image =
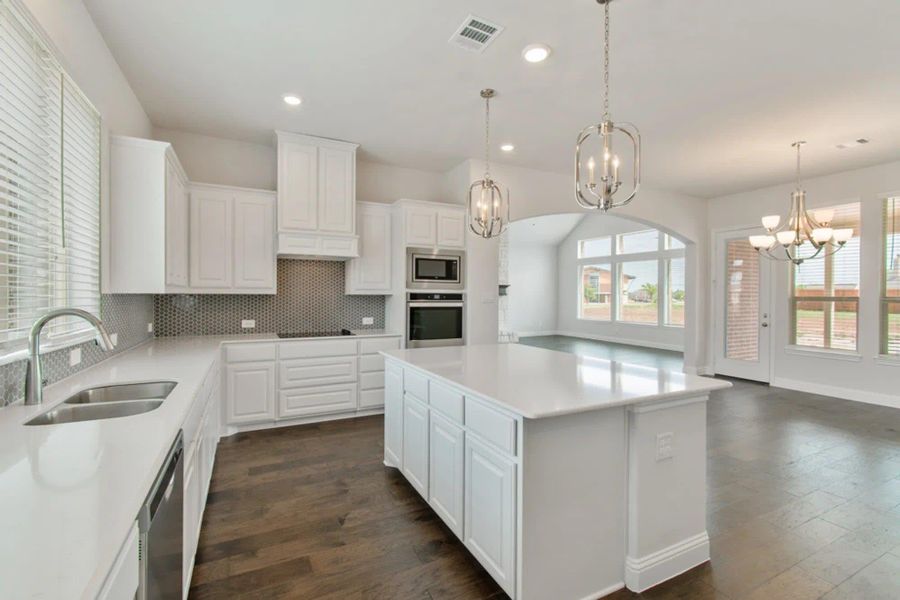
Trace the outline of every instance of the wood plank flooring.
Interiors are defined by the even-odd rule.
[[[895,600],[900,597],[900,411],[737,381],[734,388],[715,395],[709,406],[708,519],[713,561],[643,594],[619,591],[608,598],[701,599]],[[191,598],[418,599],[497,599],[506,597],[400,475],[382,465],[382,418],[365,418],[236,435],[220,443],[190,594]]]

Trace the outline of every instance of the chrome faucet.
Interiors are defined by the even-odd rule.
[[[104,326],[100,320],[89,312],[80,309],[70,308],[63,308],[49,311],[35,321],[30,330],[28,339],[29,349],[29,363],[27,369],[25,383],[25,405],[36,405],[42,403],[43,382],[40,355],[40,337],[42,329],[50,321],[61,316],[73,316],[82,318],[94,327],[98,333],[97,342],[104,351],[113,350],[113,344]]]

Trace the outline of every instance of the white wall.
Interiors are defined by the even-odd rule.
[[[522,335],[554,334],[557,328],[557,246],[548,244],[525,244],[512,242],[509,246],[509,263],[506,330]]]
[[[578,271],[577,248],[579,240],[648,229],[646,224],[610,215],[593,214],[582,220],[558,246],[558,306],[557,327],[561,334],[591,337],[613,341],[673,350],[684,350],[685,327],[671,327],[661,324],[653,325],[578,319]],[[694,303],[697,292],[690,290],[687,307]],[[699,295],[704,296],[707,290],[699,290]]]
[[[786,351],[789,338],[789,270],[785,263],[768,263],[774,276],[772,316],[772,385],[900,407],[897,384],[900,379],[900,367],[876,362],[878,352],[881,245],[881,197],[900,193],[900,161],[873,167],[840,173],[804,181],[810,209],[858,201],[862,202],[861,250],[861,293],[859,309],[859,360],[840,359],[812,353],[800,355]],[[785,184],[715,199],[709,202],[709,225],[712,230],[759,226],[759,218],[766,214],[785,214],[789,207],[789,197],[794,185]]]

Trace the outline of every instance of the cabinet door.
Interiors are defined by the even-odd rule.
[[[403,399],[402,370],[395,363],[387,363],[385,367],[384,410],[384,445],[385,453],[384,462],[389,465],[400,469],[403,443]]]
[[[189,194],[186,187],[186,183],[182,180],[178,171],[169,159],[166,159],[166,196],[165,200],[166,220],[166,285],[187,287],[189,274],[188,250],[189,244]]]
[[[275,239],[273,203],[270,198],[262,195],[241,193],[234,197],[234,288],[252,288],[275,289]]]
[[[353,259],[348,264],[349,283],[346,293],[356,293],[391,292],[391,216],[388,208],[359,205],[358,230],[360,237],[359,258]]]
[[[353,383],[346,384],[312,387],[304,387],[281,390],[279,396],[278,418],[291,418],[336,413],[357,410],[357,385]]]
[[[463,429],[431,410],[429,440],[430,445],[429,462],[429,491],[428,502],[454,533],[461,538],[463,534],[463,508],[464,464],[465,458]]]
[[[428,439],[429,427],[428,410],[425,405],[406,394],[403,400],[403,456],[402,469],[404,474],[413,486],[427,500],[428,488]]]
[[[328,148],[318,148],[319,183],[318,230],[351,234],[355,232],[355,175],[354,171],[355,152]]]
[[[190,246],[190,262],[191,266],[190,281],[192,287],[203,288],[220,288],[231,287],[232,283],[233,252],[232,197],[228,191],[200,189],[191,193]]]
[[[404,209],[405,213],[405,241],[407,246],[433,246],[437,244],[436,221],[436,213],[435,209],[429,207],[409,206]]]
[[[275,364],[273,360],[264,362],[252,362],[229,365],[226,369],[227,420],[231,424],[260,422],[274,420],[275,416]]]
[[[516,465],[470,435],[466,436],[464,526],[464,544],[508,594],[513,595],[515,556]]]
[[[199,536],[201,515],[203,506],[201,477],[199,472],[200,452],[195,450],[191,458],[184,466],[183,531],[183,576],[185,580],[184,584],[189,586],[189,579]]]
[[[317,226],[318,167],[317,147],[291,142],[278,142],[278,231],[292,231],[315,230]]]
[[[460,210],[455,210],[439,209],[437,213],[437,245],[440,247],[456,247],[460,248],[465,246],[465,213]]]

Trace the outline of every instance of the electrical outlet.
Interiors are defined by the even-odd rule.
[[[154,327],[153,323],[152,322],[148,322],[147,325],[147,332],[149,333],[153,333]]]
[[[373,325],[374,323],[374,318],[372,317],[363,317],[362,320],[362,325]]]
[[[112,343],[113,347],[116,347],[118,343],[118,337],[117,333],[111,333],[109,337]]]
[[[656,440],[656,460],[661,461],[673,458],[674,454],[674,432],[657,433]]]
[[[69,357],[69,366],[73,367],[81,363],[82,359],[82,350],[79,346],[70,350]]]
[[[241,321],[241,327],[244,329],[251,329],[255,328],[256,324],[255,325],[255,320],[251,319],[245,319]]]

